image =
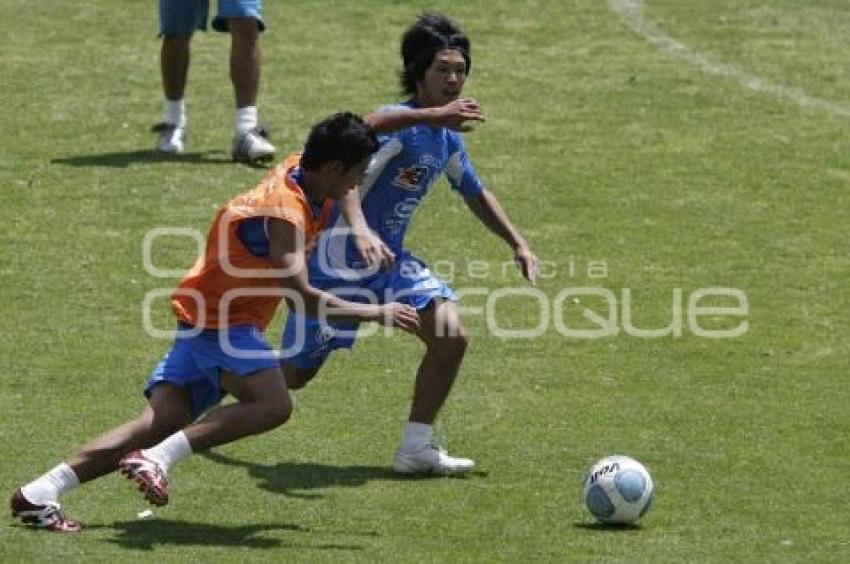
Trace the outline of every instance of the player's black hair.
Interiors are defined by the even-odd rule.
[[[377,136],[371,126],[367,124],[357,115],[350,112],[341,112],[332,115],[313,126],[306,142],[301,158],[300,164],[306,170],[315,170],[325,163],[332,161],[342,161],[345,170],[367,158],[377,150],[378,146]]]
[[[469,40],[459,26],[445,15],[435,12],[425,12],[406,30],[402,37],[401,46],[401,53],[403,64],[403,68],[400,73],[400,81],[403,93],[413,96],[416,92],[416,85],[424,77],[425,73],[430,66],[436,53],[446,49],[451,49],[459,51],[465,59],[467,75],[471,68],[471,49]]]

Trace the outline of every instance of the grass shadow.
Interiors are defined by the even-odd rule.
[[[246,468],[250,476],[258,480],[260,488],[271,492],[299,498],[321,498],[322,494],[309,492],[332,487],[359,487],[376,480],[393,481],[407,481],[437,479],[445,479],[445,477],[433,475],[398,475],[387,466],[335,466],[311,463],[282,462],[275,464],[263,464],[235,459],[213,451],[201,453],[208,459],[219,464]],[[487,477],[485,472],[475,472],[474,476]],[[459,476],[453,478],[462,479],[465,477]]]
[[[51,159],[51,164],[59,164],[77,167],[100,167],[123,168],[136,164],[182,163],[195,164],[234,164],[233,160],[229,158],[219,151],[189,152],[174,154],[167,154],[152,150],[135,150],[137,151],[117,152],[88,155],[78,155]],[[269,168],[259,163],[238,163],[253,168]]]

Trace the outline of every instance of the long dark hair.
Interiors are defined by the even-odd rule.
[[[436,53],[446,49],[451,49],[459,51],[465,59],[467,75],[471,68],[471,49],[469,40],[459,26],[445,15],[435,12],[425,12],[403,33],[401,44],[401,54],[403,62],[403,68],[400,73],[400,81],[403,93],[412,96],[416,94],[416,86],[430,66]]]

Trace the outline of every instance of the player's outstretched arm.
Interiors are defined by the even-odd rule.
[[[425,108],[393,109],[376,112],[368,115],[363,119],[378,133],[387,133],[407,128],[415,125],[426,124],[436,127],[445,127],[457,131],[466,132],[472,130],[476,122],[481,122],[485,121],[483,110],[476,100],[469,98],[461,98],[442,106]]]
[[[419,329],[420,321],[417,311],[410,306],[396,302],[383,305],[361,304],[345,300],[311,286],[307,274],[303,232],[293,224],[282,220],[270,219],[268,225],[269,249],[271,261],[274,268],[282,271],[281,286],[290,290],[300,298],[300,304],[290,295],[285,299],[291,310],[302,314],[341,321],[375,321],[385,325],[398,327],[406,331],[414,333]]]
[[[380,265],[384,270],[389,268],[395,263],[395,255],[379,236],[370,229],[362,213],[359,188],[351,189],[339,202],[341,212],[351,230],[354,243],[361,256],[370,268]]]
[[[479,220],[493,232],[510,245],[514,252],[514,257],[524,278],[529,281],[532,285],[536,285],[538,270],[538,260],[527,242],[513,225],[494,194],[485,188],[480,194],[465,198],[465,203]]]

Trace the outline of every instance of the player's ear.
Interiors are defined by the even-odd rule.
[[[326,173],[336,178],[340,177],[344,174],[345,170],[344,163],[340,160],[334,160],[326,162]]]
[[[322,177],[331,181],[340,177],[343,169],[342,162],[338,160],[331,160],[329,161],[325,161],[318,169]]]

